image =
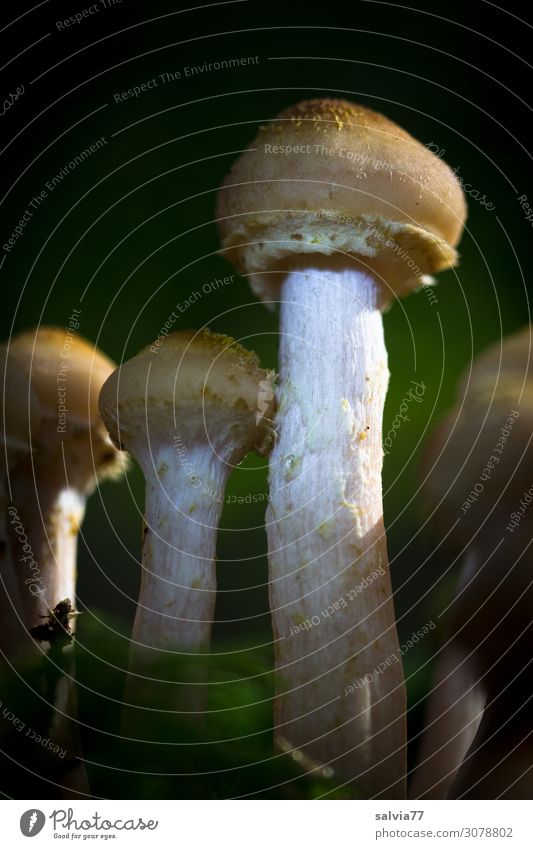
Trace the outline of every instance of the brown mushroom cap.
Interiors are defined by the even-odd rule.
[[[500,399],[509,391],[515,393],[523,383],[525,392],[531,392],[533,385],[533,348],[531,327],[529,324],[487,348],[477,356],[470,369],[466,369],[460,380],[457,393],[458,400],[464,396],[471,400],[480,395],[488,402],[495,391]],[[514,403],[517,403],[518,395],[514,394]]]
[[[123,470],[123,459],[117,453],[100,418],[98,407],[98,397],[103,382],[114,369],[116,365],[92,343],[72,331],[63,328],[40,326],[19,333],[9,341],[9,360],[29,374],[30,384],[38,399],[42,412],[42,421],[39,428],[32,432],[32,444],[38,457],[64,477],[63,450],[67,467],[67,475],[70,485],[79,487],[81,491],[91,492],[96,480],[119,475]],[[60,405],[63,400],[67,410],[63,421],[60,416]],[[65,392],[64,396],[59,395],[60,388]]]
[[[250,274],[283,268],[288,258],[298,254],[343,252],[358,258],[384,277],[390,293],[400,295],[420,285],[420,276],[434,273],[456,263],[456,250],[467,212],[462,188],[452,170],[437,156],[386,117],[367,108],[342,100],[320,99],[301,102],[281,112],[273,122],[262,128],[254,142],[230,170],[220,191],[217,214],[223,248],[240,271]],[[266,279],[252,277],[251,284],[259,294],[272,295]]]
[[[463,517],[453,534],[453,541],[462,545],[467,541],[477,523],[481,522],[497,499],[500,516],[512,512],[526,489],[533,483],[528,477],[533,465],[533,394],[533,360],[530,356],[531,330],[529,325],[483,351],[465,371],[458,382],[457,402],[433,434],[428,444],[423,463],[424,477],[436,462],[426,485],[426,494],[433,507],[443,500],[438,512],[448,526],[459,517]],[[462,507],[471,491],[479,483],[483,483],[483,494],[463,512]],[[479,478],[492,458],[492,463],[483,482]]]
[[[45,415],[56,415],[58,402],[57,378],[64,374],[68,397],[69,416],[79,423],[88,425],[98,419],[98,397],[102,384],[116,366],[110,359],[97,349],[95,345],[81,336],[63,328],[47,326],[24,331],[13,337],[9,346],[9,355],[31,374],[32,387],[38,396]]]
[[[154,444],[171,445],[176,434],[183,434],[189,443],[210,441],[217,450],[223,444],[237,443],[249,450],[260,446],[268,432],[273,402],[273,392],[269,372],[260,368],[258,357],[229,337],[205,330],[176,332],[168,335],[160,347],[148,346],[137,355],[120,366],[106,381],[100,395],[100,412],[115,445],[130,449],[141,440],[147,439]],[[263,389],[265,408],[260,407],[260,394]]]

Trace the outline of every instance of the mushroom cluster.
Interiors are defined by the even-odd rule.
[[[16,509],[39,574],[28,574],[19,540],[2,528],[1,602],[14,624],[5,646],[12,647],[21,621],[39,645],[52,642],[57,622],[70,635],[74,628],[77,536],[87,498],[100,480],[123,471],[126,451],[135,457],[145,479],[145,500],[140,588],[131,637],[123,729],[128,737],[138,738],[146,708],[202,723],[207,707],[208,659],[216,598],[216,541],[230,472],[252,451],[269,456],[269,504],[266,515],[270,604],[275,653],[274,738],[278,753],[291,753],[313,774],[330,776],[353,797],[404,798],[406,794],[406,694],[389,568],[382,499],[382,418],[390,374],[381,315],[395,300],[434,282],[431,275],[454,266],[467,211],[459,179],[442,160],[384,115],[344,100],[322,99],[297,103],[267,123],[231,169],[219,191],[217,216],[223,253],[249,281],[253,292],[271,309],[279,307],[279,377],[261,367],[257,357],[230,337],[204,330],[167,333],[118,367],[83,338],[53,327],[26,331],[11,339],[4,356],[4,384],[27,399],[16,415],[3,412],[4,484]],[[451,747],[443,761],[459,765],[478,727],[481,700],[491,688],[490,652],[453,679],[470,720],[460,733],[461,760]],[[160,659],[193,657],[191,680],[159,679]],[[455,638],[439,672],[444,681],[472,647]],[[57,712],[73,718],[73,689],[66,683],[58,695]],[[468,569],[477,571],[485,550],[469,551]],[[463,631],[478,639],[465,607]],[[487,387],[480,379],[476,396],[483,404]],[[71,792],[83,792],[82,783],[70,778]],[[449,787],[449,767],[438,778]],[[516,391],[512,366],[506,378]]]

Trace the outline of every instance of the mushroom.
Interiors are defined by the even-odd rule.
[[[456,404],[431,439],[424,461],[425,503],[432,511],[432,526],[444,540],[449,560],[461,563],[460,577],[452,601],[442,617],[444,637],[435,684],[428,701],[428,716],[411,790],[412,797],[443,798],[458,793],[454,781],[465,790],[468,775],[479,777],[479,764],[503,746],[507,735],[516,740],[512,715],[520,706],[516,693],[531,697],[524,671],[532,658],[529,628],[533,612],[533,587],[527,551],[533,530],[533,514],[526,509],[514,527],[513,515],[519,516],[521,501],[533,500],[530,472],[533,460],[533,379],[530,364],[530,326],[483,352],[460,380]],[[500,732],[495,726],[496,718],[505,715],[510,727]],[[493,753],[490,742],[480,748],[480,743],[493,735],[499,742]],[[469,765],[458,771],[470,747],[477,755],[468,755]],[[496,787],[498,770],[489,785]],[[510,687],[514,700],[504,694]],[[502,709],[502,704],[514,707]]]
[[[112,444],[98,414],[98,394],[104,379],[114,370],[114,364],[89,342],[70,329],[42,326],[18,334],[11,339],[8,348],[8,363],[24,370],[29,376],[24,384],[26,393],[31,389],[37,397],[42,413],[41,424],[30,433],[31,453],[18,464],[12,476],[13,507],[17,512],[26,542],[23,546],[20,535],[12,535],[14,559],[21,564],[19,580],[25,622],[35,640],[51,656],[43,675],[44,697],[54,709],[51,726],[47,731],[57,744],[71,754],[64,773],[56,778],[67,798],[88,793],[87,777],[80,757],[81,747],[75,717],[77,713],[74,660],[71,635],[75,624],[77,532],[84,516],[86,501],[98,482],[122,471],[124,460]],[[31,558],[26,557],[26,546],[30,548]]]
[[[215,546],[226,484],[233,467],[252,449],[261,451],[269,432],[274,391],[266,405],[262,405],[264,383],[270,374],[260,368],[257,357],[229,337],[205,330],[170,333],[159,348],[148,347],[119,367],[105,383],[100,396],[100,412],[114,443],[130,451],[141,467],[146,483],[146,499],[141,584],[131,640],[127,701],[170,708],[184,713],[199,714],[205,709],[205,666],[197,656],[208,651],[214,614],[216,589]],[[166,687],[146,677],[164,652],[190,654],[194,659],[194,684],[189,687]],[[131,710],[125,728],[134,727]]]
[[[71,330],[44,326],[19,333],[10,340],[8,359],[29,373],[30,384],[40,403],[42,414],[40,426],[31,432],[32,453],[19,464],[13,477],[13,500],[31,547],[37,570],[23,572],[20,583],[27,624],[34,628],[62,601],[68,599],[74,607],[76,592],[76,561],[78,529],[83,519],[87,497],[92,493],[98,481],[119,475],[123,467],[123,459],[112,444],[98,414],[98,395],[103,382],[114,369],[114,364],[92,344]]]
[[[390,120],[366,108],[343,100],[308,100],[287,109],[265,127],[227,175],[219,195],[218,218],[223,249],[241,272],[249,276],[252,288],[269,306],[280,302],[279,382],[276,444],[269,461],[271,494],[267,516],[270,574],[270,599],[276,651],[277,686],[275,730],[314,761],[330,766],[341,781],[355,784],[362,795],[401,797],[405,792],[405,697],[388,564],[382,505],[382,415],[389,374],[381,314],[392,300],[428,282],[427,275],[453,265],[465,215],[465,203],[459,183],[447,165]]]
[[[21,626],[23,622],[22,602],[17,571],[13,558],[9,536],[9,526],[17,523],[16,510],[10,506],[10,476],[16,466],[30,451],[31,434],[38,429],[41,419],[41,412],[38,400],[28,385],[27,373],[12,364],[7,368],[7,350],[3,345],[0,351],[0,373],[2,378],[1,441],[2,447],[0,487],[0,652],[9,660],[15,659],[26,647]]]

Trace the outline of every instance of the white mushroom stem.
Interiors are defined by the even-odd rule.
[[[362,796],[405,797],[405,693],[389,573],[382,507],[382,415],[389,378],[377,282],[361,270],[305,268],[287,274],[281,290],[279,409],[276,421],[277,442],[270,460],[270,503],[267,517],[270,595],[276,655],[275,733],[315,761],[334,769],[338,782],[352,782]]]
[[[20,538],[15,539],[15,548],[23,605],[26,612],[26,623],[29,628],[42,623],[41,617],[46,616],[61,601],[68,598],[75,608],[77,564],[77,544],[79,528],[85,513],[86,497],[68,486],[64,474],[58,475],[51,466],[41,467],[28,458],[19,465],[13,478],[14,505],[18,512],[29,549],[25,549]]]
[[[209,444],[190,446],[181,444],[177,447],[167,445],[144,459],[138,456],[146,481],[146,501],[141,586],[132,635],[130,658],[130,671],[141,675],[162,656],[162,652],[198,655],[206,652],[209,647],[216,600],[216,579],[215,556],[217,530],[224,499],[224,493],[231,467]],[[206,666],[194,659],[189,665],[194,679],[180,687],[157,687],[151,682],[135,676],[128,681],[127,701],[138,704],[140,700],[160,709],[164,706],[193,713],[205,710],[207,686],[193,686],[205,682]]]
[[[76,605],[77,541],[79,528],[85,513],[86,497],[69,487],[62,469],[59,473],[52,464],[42,463],[30,456],[18,465],[12,479],[14,506],[20,519],[21,532],[12,537],[26,626],[30,628],[40,625],[60,601],[68,598],[74,609]],[[55,656],[54,664],[60,662],[63,675],[59,671],[54,691],[47,696],[54,709],[52,725],[48,732],[52,738],[68,752],[70,760],[82,756],[77,721],[77,699],[75,689],[75,664],[72,643],[62,647],[61,658]],[[88,781],[83,762],[79,760],[58,782],[63,788],[67,798],[82,797],[89,792]],[[70,620],[71,632],[75,629],[75,617]],[[53,666],[45,670],[53,675]]]
[[[456,775],[475,736],[482,718],[486,697],[485,689],[481,684],[473,660],[461,646],[453,642],[444,648],[436,666],[433,685],[428,702],[425,727],[418,757],[418,765],[410,787],[409,798],[446,799]]]

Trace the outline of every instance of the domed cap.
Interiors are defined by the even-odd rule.
[[[92,343],[81,336],[64,328],[42,326],[19,333],[10,341],[9,355],[31,374],[32,387],[38,396],[45,415],[58,416],[58,387],[64,385],[65,396],[68,400],[68,418],[78,425],[94,423],[99,418],[98,397],[103,382],[115,368],[115,364]]]
[[[75,487],[88,494],[94,487],[96,480],[119,476],[124,471],[124,457],[118,454],[111,442],[99,415],[98,398],[102,384],[116,365],[92,343],[67,328],[41,326],[18,333],[9,342],[9,361],[17,365],[29,375],[31,387],[38,399],[42,412],[41,427],[33,434],[33,446],[36,450],[35,457],[60,476],[65,476],[64,461],[70,486]]]
[[[273,409],[274,392],[271,372],[261,369],[256,355],[237,343],[230,337],[204,330],[169,333],[161,347],[149,346],[117,369],[104,384],[100,397],[101,415],[115,444],[133,451],[147,441],[170,446],[176,436],[182,434],[190,442],[211,442],[217,450],[222,445],[237,444],[241,453],[261,444],[268,432]]]
[[[466,215],[465,197],[454,173],[439,157],[381,114],[343,100],[321,99],[302,102],[281,112],[273,122],[262,128],[254,142],[230,170],[220,191],[217,214],[223,249],[241,272],[252,275],[251,286],[264,299],[276,295],[267,275],[259,276],[259,272],[283,269],[288,259],[298,254],[319,253],[329,255],[340,252],[359,258],[385,280],[388,298],[405,293],[425,282],[423,277],[456,264],[456,247],[461,235]]]
[[[495,343],[480,353],[472,364],[472,368],[467,368],[461,377],[457,394],[460,401],[464,396],[469,404],[474,398],[482,397],[489,401],[495,391],[500,399],[506,394],[512,393],[514,405],[519,402],[520,390],[522,386],[527,393],[533,392],[533,359],[531,326],[529,325]]]
[[[0,373],[2,381],[2,395],[3,401],[0,412],[0,439],[2,443],[2,466],[6,460],[10,469],[17,461],[30,452],[32,440],[40,427],[42,416],[40,404],[29,383],[28,373],[9,357],[7,349],[4,344],[0,349]]]
[[[533,369],[528,371],[530,331],[528,327],[481,353],[461,377],[458,388],[458,401],[433,434],[426,449],[423,464],[423,475],[428,477],[424,493],[432,509],[439,504],[435,521],[447,528],[460,517],[459,521],[450,537],[450,542],[460,545],[468,543],[497,502],[498,516],[510,516],[531,484],[528,474],[533,465]],[[486,524],[481,532],[486,534],[490,528]]]

